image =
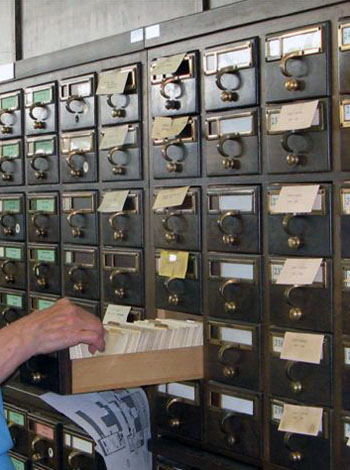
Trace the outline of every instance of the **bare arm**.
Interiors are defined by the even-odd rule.
[[[0,383],[10,376],[16,369],[20,365],[34,355],[47,353],[60,350],[81,343],[88,344],[90,352],[94,353],[98,350],[104,350],[104,333],[102,324],[96,317],[66,299],[62,299],[50,308],[34,312],[4,328],[0,329],[0,343],[1,347],[0,362]]]

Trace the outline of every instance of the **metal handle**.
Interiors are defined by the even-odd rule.
[[[41,216],[48,217],[48,214],[41,212],[36,212],[31,218],[33,226],[36,228],[35,232],[38,237],[46,237],[48,233],[48,230],[44,228],[43,228],[38,224],[37,219]]]
[[[176,146],[183,149],[183,144],[181,143],[181,139],[177,139],[162,145],[161,153],[162,157],[167,163],[166,167],[169,173],[170,172],[181,172],[183,166],[181,162],[183,161],[185,156],[185,152],[183,150],[182,155],[182,156],[179,160],[175,161],[174,161],[169,157],[168,153],[168,149],[172,146]]]
[[[6,268],[9,264],[14,264],[13,261],[7,260],[3,261],[0,266],[1,270],[2,271],[6,282],[9,283],[13,283],[15,279],[13,275],[7,273]]]
[[[168,299],[168,303],[171,305],[176,306],[180,304],[182,299],[181,298],[177,293],[173,291],[171,287],[171,283],[176,280],[180,280],[177,278],[170,277],[172,278],[167,278],[165,282],[164,283],[165,288],[169,294]]]
[[[109,280],[111,284],[113,283],[114,279],[118,276],[122,276],[122,275],[126,276],[128,275],[128,271],[118,269],[113,271],[112,271],[109,277]],[[118,288],[114,289],[114,293],[117,297],[122,299],[123,298],[127,297],[127,289],[124,287],[116,287]]]
[[[2,126],[1,133],[5,135],[6,134],[11,134],[12,130],[12,126],[9,126],[3,123],[2,118],[4,114],[14,114],[13,111],[5,110],[1,110],[0,113],[0,125]]]
[[[116,146],[109,150],[107,154],[107,158],[109,162],[113,167],[113,170],[112,170],[115,175],[125,175],[127,166],[129,162],[128,160],[127,163],[123,164],[116,164],[113,160],[113,154],[118,151],[120,151],[127,155],[129,157],[128,159],[129,161],[130,157],[128,153],[125,149],[125,146]]]
[[[80,95],[72,95],[67,99],[66,106],[67,111],[71,113],[72,114],[81,114],[85,112],[86,105],[85,100],[84,98],[79,96]],[[71,109],[71,105],[73,101],[78,101],[84,104],[82,111],[75,111]]]
[[[234,349],[236,349],[234,345],[232,344],[226,344],[220,348],[218,352],[217,357],[218,362],[222,364],[224,366],[223,369],[223,374],[227,379],[231,379],[238,375],[239,370],[238,367],[234,367],[230,364],[225,361],[224,357],[227,351]]]
[[[287,54],[282,57],[280,64],[280,70],[283,75],[288,78],[285,83],[285,87],[287,91],[295,91],[299,89],[300,89],[301,81],[298,80],[294,78],[292,78],[292,74],[289,73],[287,69],[287,65],[289,60],[296,59],[301,59],[304,53],[302,50],[297,50],[299,51],[294,51]]]
[[[8,211],[4,211],[0,216],[0,224],[3,228],[3,232],[5,236],[9,236],[13,235],[13,229],[5,224],[4,225],[4,220],[5,216],[10,216],[14,218],[14,214]]]
[[[74,273],[78,271],[80,271],[85,274],[85,269],[84,267],[80,265],[76,265],[69,269],[68,273],[68,277],[72,279],[73,281],[73,290],[78,293],[82,293],[85,289],[85,286],[83,282],[81,281],[75,282],[74,279]]]
[[[85,454],[80,451],[72,451],[68,456],[68,462],[69,466],[73,468],[74,469],[79,470],[79,468],[78,467],[74,467],[73,459],[77,458],[75,457],[80,457],[80,456],[84,457]]]
[[[33,268],[34,276],[35,274],[37,284],[42,288],[46,288],[48,284],[47,279],[44,275],[40,275],[40,268],[45,268],[49,270],[49,266],[47,263],[39,262],[34,265]]]
[[[68,214],[67,219],[67,221],[69,225],[72,229],[72,233],[74,237],[83,237],[84,233],[82,229],[74,225],[73,221],[72,220],[74,216],[79,215],[85,215],[91,212],[89,209],[77,209]]]
[[[4,157],[0,159],[0,173],[2,173],[2,178],[4,181],[8,181],[12,180],[14,172],[10,172],[6,171],[3,170],[2,165],[6,162],[13,162],[13,159],[6,157]]]
[[[114,239],[117,240],[126,240],[127,236],[126,230],[118,229],[114,224],[118,217],[127,217],[128,213],[125,211],[121,211],[111,215],[108,220],[109,223],[111,227],[114,232]]]
[[[289,236],[288,240],[288,244],[289,248],[293,249],[297,249],[301,246],[302,242],[300,237],[292,233],[289,227],[289,225],[290,221],[296,217],[301,217],[301,215],[299,214],[286,214],[283,219],[282,222],[282,226],[287,235]]]
[[[170,77],[163,80],[162,81],[160,87],[160,93],[163,98],[167,99],[171,99],[171,97],[167,94],[166,90],[165,90],[168,84],[172,83],[176,83],[181,84],[180,79],[179,81],[178,77]],[[181,94],[180,95],[181,97]]]
[[[12,312],[16,313],[15,314],[15,318],[17,319],[18,315],[16,310],[12,308],[6,307],[1,313],[6,323],[9,324],[11,323],[11,321],[7,320],[6,316]],[[10,424],[9,427],[10,429]]]
[[[240,240],[239,234],[242,230],[243,225],[243,221],[241,217],[240,212],[235,210],[231,210],[231,211],[226,212],[221,215],[217,222],[220,230],[223,233],[222,240],[225,245],[230,245],[239,244]],[[240,229],[238,233],[233,233],[235,234],[230,233],[226,228],[225,230],[224,224],[225,220],[230,217],[236,218],[239,221]]]
[[[225,415],[222,419],[220,426],[221,430],[226,436],[228,445],[232,446],[234,445],[238,442],[238,438],[234,434],[230,433],[226,430],[226,425],[227,421],[231,420],[236,417],[236,413],[231,412],[226,414]]]
[[[294,321],[299,320],[303,317],[303,313],[302,309],[293,303],[290,297],[292,292],[296,289],[303,287],[304,286],[294,285],[287,288],[286,288],[284,292],[284,296],[286,297],[287,302],[291,307],[289,311],[289,319]]]
[[[303,387],[302,383],[298,380],[294,380],[292,373],[292,369],[296,362],[292,361],[287,361],[286,368],[285,366],[285,371],[287,378],[289,382],[289,386],[293,394],[299,394],[303,391]]]
[[[179,234],[175,233],[168,225],[169,221],[172,217],[181,217],[181,214],[177,214],[177,213],[172,212],[168,214],[163,218],[162,219],[162,225],[166,232],[165,235],[165,239],[168,243],[177,242],[179,238]]]
[[[46,171],[44,170],[40,170],[40,169],[36,167],[36,161],[41,158],[48,160],[46,155],[42,154],[37,154],[30,160],[30,164],[32,168],[35,172],[35,177],[38,179],[44,179],[46,176]]]
[[[234,91],[241,87],[241,81],[240,74],[236,66],[229,66],[221,69],[217,72],[216,77],[216,86],[222,91],[221,96],[221,100],[225,102],[230,102],[239,100],[239,94]],[[238,83],[235,88],[227,89],[222,83],[222,77],[227,73],[233,74],[237,77]]]
[[[291,433],[287,432],[284,437],[284,442],[285,446],[290,452],[289,454],[289,458],[291,461],[296,463],[301,461],[302,459],[303,461],[303,455],[301,451],[295,449],[291,446],[290,441],[293,436],[293,433]]]
[[[217,149],[219,153],[223,158],[222,162],[222,166],[226,169],[232,169],[237,168],[241,165],[238,159],[242,156],[243,152],[243,144],[241,138],[238,134],[227,134],[220,137],[217,145]],[[237,142],[240,148],[238,153],[234,158],[225,152],[223,147],[224,143],[229,140]]]
[[[225,295],[225,291],[229,286],[233,285],[238,286],[240,285],[240,281],[232,278],[227,280],[220,286],[219,291],[225,302],[224,307],[225,311],[228,312],[232,312],[236,311],[237,307],[236,302],[227,300],[227,299]]]
[[[79,177],[83,176],[83,170],[77,168],[74,164],[72,160],[72,158],[76,155],[80,155],[84,157],[85,157],[86,152],[84,151],[78,150],[74,150],[70,152],[66,158],[67,165],[68,165],[70,169],[70,173],[72,176],[76,176]]]
[[[181,420],[177,417],[172,409],[173,406],[178,403],[183,403],[183,399],[178,397],[171,399],[167,401],[166,406],[166,414],[171,418],[169,421],[169,426],[174,429],[178,429],[181,425],[182,424]]]

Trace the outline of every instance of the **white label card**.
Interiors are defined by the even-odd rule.
[[[313,209],[318,193],[320,185],[287,185],[282,187],[280,193],[273,212],[280,213],[311,213]]]
[[[127,321],[128,316],[131,310],[131,306],[121,305],[117,305],[109,304],[106,311],[103,321],[103,324],[107,324],[111,322],[118,323],[126,323]]]
[[[305,129],[310,128],[313,122],[319,101],[315,99],[314,101],[308,102],[283,105],[277,119],[277,123],[273,126],[273,130],[277,132],[293,130]]]
[[[285,262],[281,271],[276,280],[276,284],[281,285],[310,285],[314,282],[320,268],[322,262],[322,258],[288,258]]]
[[[184,201],[189,188],[189,186],[185,186],[187,187],[171,188],[163,189],[158,192],[157,196],[153,205],[153,210],[158,209],[178,206],[182,205]]]
[[[102,72],[99,75],[99,80],[97,89],[96,94],[101,95],[120,94],[124,93],[127,80],[128,79],[129,71],[114,70],[110,71]]]
[[[307,435],[316,436],[321,428],[322,424],[322,418],[323,408],[300,406],[288,404],[284,404],[283,414],[279,425],[278,430],[281,431]]]
[[[125,144],[126,137],[128,133],[129,127],[128,125],[124,125],[118,126],[103,129],[103,136],[100,143],[100,150],[106,150],[115,147],[119,147]]]
[[[324,339],[324,335],[320,335],[304,333],[286,332],[283,343],[283,346],[280,357],[282,359],[303,362],[316,364],[320,364]]]
[[[98,208],[98,211],[104,213],[110,213],[119,212],[123,210],[125,202],[129,194],[129,190],[124,190],[122,191],[109,191],[104,194],[102,202]]]
[[[172,74],[176,72],[179,67],[185,56],[185,53],[181,54],[178,54],[173,56],[160,58],[156,61],[154,66],[151,71],[153,76],[154,75],[163,75]]]

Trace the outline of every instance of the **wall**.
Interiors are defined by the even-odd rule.
[[[13,62],[15,58],[15,39],[14,16],[14,9],[15,5],[14,0],[0,0],[0,30],[1,34],[0,45],[0,65],[6,63]]]

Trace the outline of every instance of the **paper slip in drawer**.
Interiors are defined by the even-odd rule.
[[[202,379],[204,375],[203,368],[203,345],[194,347],[149,351],[145,352],[124,354],[78,359],[70,361],[71,365],[72,382],[70,393],[82,393],[159,384],[182,381]]]

